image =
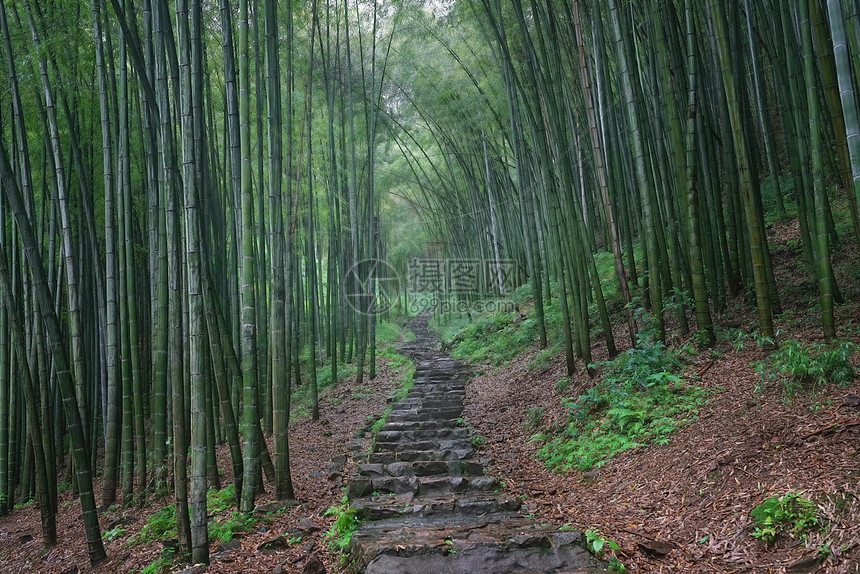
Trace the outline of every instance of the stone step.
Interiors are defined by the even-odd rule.
[[[449,428],[426,430],[381,430],[376,436],[377,443],[389,443],[407,441],[417,441],[441,438],[444,439],[468,439],[470,435],[467,428],[460,427],[456,428]]]
[[[474,456],[475,452],[473,447],[469,447],[457,448],[445,450],[414,451],[410,450],[378,452],[371,453],[368,458],[368,463],[375,463],[388,464],[401,461],[405,462],[441,460],[465,460],[470,459]]]
[[[440,497],[427,497],[380,495],[356,499],[351,502],[352,508],[356,510],[362,521],[377,521],[398,518],[404,521],[431,516],[449,515],[472,516],[487,515],[493,513],[515,513],[521,506],[519,499],[502,494],[485,494],[480,493],[472,495]]]
[[[458,420],[450,421],[394,421],[388,420],[383,426],[381,430],[387,431],[404,430],[438,430],[448,428],[454,428],[459,426]]]
[[[575,532],[561,532],[533,527],[527,520],[499,520],[465,524],[422,525],[419,519],[413,526],[360,530],[353,535],[351,546],[351,559],[354,570],[368,574],[425,574],[431,572],[450,572],[476,574],[531,573],[561,574],[606,572],[598,561],[586,550],[582,535]]]
[[[387,464],[375,463],[362,463],[357,466],[358,474],[363,477],[376,478],[387,476],[397,477],[402,476],[484,476],[484,468],[479,462],[466,460],[436,461],[417,461],[409,462],[399,461]]]
[[[399,412],[392,412],[388,418],[388,422],[408,422],[431,423],[436,423],[436,429],[439,425],[446,426],[456,426],[459,418],[461,418],[462,411],[446,411],[444,417],[440,416],[440,412],[432,412],[413,410],[406,410]],[[429,424],[425,428],[431,428]]]
[[[420,439],[415,438],[411,440],[402,438],[395,441],[385,441],[377,440],[374,445],[372,452],[397,452],[418,450],[419,451],[436,451],[441,450],[464,449],[472,446],[472,440],[467,437],[459,438],[450,438],[438,437],[427,437]],[[437,428],[435,432],[440,432]]]
[[[436,497],[460,494],[492,493],[500,489],[498,477],[486,476],[413,475],[392,476],[381,472],[375,475],[370,474],[354,478],[351,484],[356,487],[350,491],[355,498],[384,494],[400,495],[407,494],[425,497]],[[365,466],[367,473],[372,471]]]

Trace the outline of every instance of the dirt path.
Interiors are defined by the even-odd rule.
[[[521,515],[519,498],[503,494],[499,479],[486,473],[487,460],[478,460],[471,430],[462,420],[468,365],[440,352],[437,337],[427,329],[427,315],[415,319],[409,327],[417,339],[399,349],[416,362],[415,385],[407,397],[395,406],[371,450],[362,460],[350,482],[349,496],[363,523],[351,540],[352,571],[368,574],[413,574],[466,572],[475,574],[603,572],[600,564],[584,548],[582,535],[539,526],[539,517]]]

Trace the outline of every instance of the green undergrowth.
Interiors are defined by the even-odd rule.
[[[275,515],[283,511],[271,512],[263,514],[257,512],[242,513],[235,510],[235,486],[231,484],[220,490],[211,488],[207,491],[208,531],[210,543],[215,544],[226,542],[234,539],[236,535],[248,533],[260,526],[268,524]],[[165,506],[150,516],[138,533],[126,542],[127,547],[132,548],[141,545],[150,545],[177,539],[177,526],[174,506]],[[143,574],[152,574],[169,571],[177,558],[175,545],[166,545],[150,564],[140,571]]]
[[[566,422],[534,435],[532,440],[544,443],[539,452],[539,458],[552,468],[562,470],[574,469],[585,470],[602,466],[616,455],[630,449],[651,444],[666,445],[670,435],[696,418],[699,408],[706,403],[708,394],[705,390],[683,381],[679,375],[683,367],[682,352],[666,348],[662,343],[654,341],[650,331],[643,331],[639,336],[637,346],[611,360],[596,365],[603,371],[600,379],[593,387],[578,397],[566,399],[564,405],[568,415]]]
[[[231,540],[236,533],[247,532],[253,527],[266,522],[272,517],[268,514],[242,513],[234,511],[226,512],[235,506],[235,494],[234,485],[232,484],[222,489],[218,490],[211,488],[207,491],[207,510],[210,517],[208,527],[210,542],[222,542]],[[142,544],[149,544],[164,540],[169,540],[177,537],[176,519],[174,506],[165,506],[150,516],[146,523],[135,536],[128,541],[128,546],[132,547]]]
[[[475,363],[501,366],[520,355],[537,341],[538,334],[537,321],[532,317],[523,318],[516,313],[497,313],[492,315],[482,316],[470,323],[460,332],[459,341],[452,349],[453,356]]]
[[[755,525],[752,536],[767,543],[773,542],[777,537],[784,533],[789,534],[797,538],[805,536],[820,525],[817,506],[813,502],[796,492],[789,492],[780,497],[776,496],[767,499],[751,511],[750,515]]]
[[[357,514],[356,510],[350,507],[347,495],[345,493],[341,505],[333,506],[326,510],[324,516],[337,516],[332,525],[325,535],[325,539],[330,549],[343,555],[349,548],[353,534],[358,528],[361,522]]]
[[[534,314],[531,299],[531,286],[525,285],[516,290],[504,299],[486,299],[474,304],[485,312],[474,311],[438,314],[431,319],[430,327],[438,332],[444,346],[449,347],[452,355],[476,364],[488,364],[496,367],[503,366],[527,350],[538,341],[538,324]]]
[[[762,360],[752,364],[759,376],[759,391],[770,385],[781,387],[784,400],[791,401],[801,392],[816,394],[829,385],[846,386],[854,380],[856,372],[851,360],[858,350],[858,345],[852,342],[845,341],[830,343],[811,343],[794,340],[789,340],[782,343],[777,350]]]

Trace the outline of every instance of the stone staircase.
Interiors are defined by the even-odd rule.
[[[352,538],[350,550],[351,572],[369,574],[564,574],[604,572],[603,565],[585,550],[582,534],[537,527],[519,512],[520,500],[504,494],[498,479],[486,474],[486,461],[478,460],[470,429],[465,426],[462,416],[468,370],[466,363],[446,356],[438,349],[438,339],[427,329],[427,315],[417,318],[409,327],[416,335],[416,341],[401,346],[400,351],[416,362],[415,384],[408,396],[394,407],[371,451],[361,458],[348,490],[351,504],[363,522]]]

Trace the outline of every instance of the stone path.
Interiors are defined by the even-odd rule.
[[[484,472],[487,461],[477,460],[471,432],[462,419],[465,384],[469,375],[467,364],[444,355],[438,348],[438,339],[427,329],[427,315],[418,318],[408,327],[416,334],[416,341],[401,346],[400,351],[416,362],[415,384],[408,396],[394,407],[371,452],[363,456],[350,482],[349,497],[363,523],[353,536],[350,550],[351,572],[369,574],[577,574],[605,572],[601,564],[585,550],[582,534],[537,527],[519,512],[520,500],[502,493],[500,481]]]

